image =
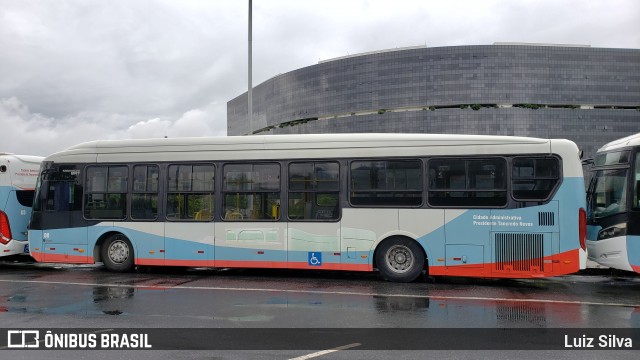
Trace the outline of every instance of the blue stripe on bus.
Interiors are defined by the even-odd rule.
[[[457,245],[483,246],[483,257],[469,260],[466,264],[488,263],[493,261],[492,246],[492,233],[512,233],[516,234],[543,233],[545,242],[552,245],[544,248],[544,257],[578,248],[578,207],[586,207],[586,201],[579,191],[584,188],[583,178],[564,178],[562,185],[551,201],[544,205],[515,209],[468,209],[452,221],[417,239],[425,250],[430,261],[430,265],[439,265],[436,260],[447,257],[447,245],[452,245],[451,249],[457,249]],[[181,239],[169,238],[118,226],[118,222],[112,222],[113,226],[98,225],[87,229],[87,237],[92,240],[89,249],[95,246],[95,241],[103,234],[109,232],[121,232],[132,241],[136,257],[173,260],[204,260],[273,261],[308,262],[308,251],[290,251],[265,247],[242,248],[202,243]],[[373,250],[359,249],[352,254],[322,250],[323,261],[350,263],[372,263]],[[77,229],[57,229],[49,231],[56,232],[59,239],[68,239],[70,243],[77,243]],[[554,221],[543,224],[539,223],[539,213],[553,213]],[[32,247],[42,245],[41,240],[33,239]],[[640,244],[632,249],[634,254],[640,253]],[[561,228],[562,239],[569,239],[561,242],[557,234]]]

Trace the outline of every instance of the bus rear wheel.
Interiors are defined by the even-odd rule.
[[[425,257],[424,252],[417,242],[411,239],[399,237],[397,238],[391,238],[383,242],[378,249],[376,253],[376,262],[378,269],[385,280],[396,282],[410,282],[415,280],[421,274],[425,264]]]
[[[103,244],[101,250],[101,255],[104,265],[109,271],[118,272],[124,272],[131,271],[134,266],[134,257],[133,248],[129,240],[123,234],[115,234],[107,238]]]

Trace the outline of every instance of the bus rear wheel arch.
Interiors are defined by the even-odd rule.
[[[101,245],[101,258],[107,270],[115,272],[126,272],[131,271],[134,267],[134,253],[132,244],[126,236],[118,233],[108,236]]]
[[[426,255],[419,243],[412,239],[400,236],[395,236],[384,240],[377,248],[375,252],[375,257],[376,265],[383,278],[388,281],[399,282],[411,282],[418,278],[425,268],[426,260]]]

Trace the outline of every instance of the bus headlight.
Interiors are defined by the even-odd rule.
[[[611,238],[621,236],[625,236],[627,233],[626,223],[622,223],[624,224],[620,224],[609,227],[599,231],[598,236],[598,240],[608,239]]]

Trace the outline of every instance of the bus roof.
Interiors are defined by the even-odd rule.
[[[293,135],[265,135],[176,138],[137,139],[129,140],[100,140],[79,144],[68,149],[68,150],[84,148],[103,149],[118,147],[151,147],[207,145],[242,146],[253,144],[271,144],[276,145],[293,144],[297,146],[311,143],[319,144],[323,147],[351,147],[356,143],[372,143],[379,146],[393,145],[388,143],[403,141],[419,142],[424,146],[442,143],[462,145],[485,144],[523,143],[534,144],[547,143],[548,139],[508,136],[433,134],[403,134],[395,133],[389,134],[367,133],[357,133],[355,134],[315,134]]]
[[[211,161],[260,160],[365,157],[452,156],[519,154],[558,154],[564,157],[578,157],[577,145],[569,140],[554,140],[524,137],[479,135],[415,134],[366,134],[263,135],[220,137],[174,138],[124,140],[101,140],[79,144],[61,152],[49,156],[44,160],[65,163],[81,162],[85,163],[183,161]]]
[[[18,155],[6,153],[0,153],[0,183],[2,186],[6,186],[10,185],[22,189],[33,189],[35,186],[43,157],[27,155]]]
[[[9,159],[14,159],[21,162],[28,163],[38,163],[38,164],[45,158],[40,156],[26,155],[19,155],[10,153],[0,152],[0,158]]]
[[[613,150],[621,148],[640,145],[640,133],[636,133],[627,137],[615,140],[604,145],[597,152],[601,152]]]

